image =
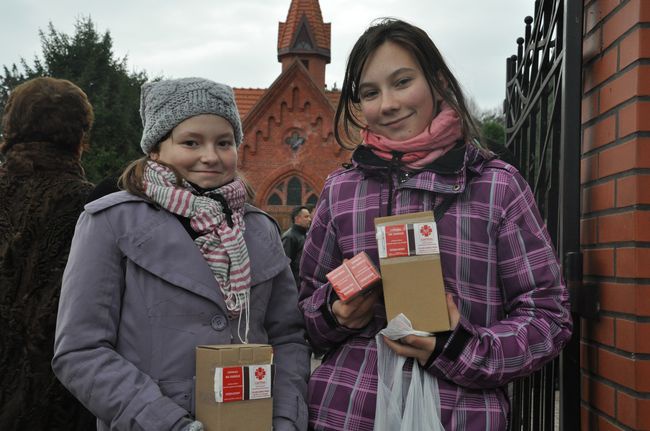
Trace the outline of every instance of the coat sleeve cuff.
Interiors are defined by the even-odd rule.
[[[439,370],[447,368],[444,364],[454,364],[458,359],[463,351],[474,335],[470,328],[466,326],[470,324],[462,318],[458,325],[453,331],[445,332],[442,336],[437,336],[436,345],[431,355],[423,368],[432,372]]]
[[[163,429],[167,429],[175,431],[180,431],[192,422],[187,411],[173,402],[170,398],[163,396],[152,402],[146,407],[136,416],[135,420],[144,430]]]
[[[460,355],[469,341],[472,337],[472,334],[466,330],[464,326],[459,325],[456,330],[448,337],[448,343],[442,351],[441,353],[444,357],[450,361],[456,361]]]
[[[298,397],[294,398],[290,397],[274,397],[273,418],[273,429],[280,431],[290,431],[307,429],[308,423],[308,413],[305,403]]]
[[[321,352],[341,343],[351,336],[362,332],[362,330],[356,330],[339,325],[332,313],[330,303],[332,290],[328,282],[314,291],[311,297],[306,298],[300,305],[303,313],[307,330],[312,346],[316,351]]]
[[[330,287],[328,287],[328,294],[327,301],[325,301],[321,307],[321,311],[325,320],[330,328],[338,332],[343,332],[348,335],[354,335],[359,334],[363,332],[365,328],[354,329],[343,325],[338,322],[332,310],[332,306],[335,301],[339,299],[339,298],[335,291]]]
[[[433,351],[425,364],[423,368],[428,369],[436,358],[441,354],[449,339],[451,337],[452,331],[447,331],[439,333],[435,334],[436,342],[435,347]]]

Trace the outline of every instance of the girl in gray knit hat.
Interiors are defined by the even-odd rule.
[[[132,163],[119,179],[122,190],[88,204],[79,219],[63,281],[57,325],[53,369],[63,384],[97,416],[99,430],[200,430],[203,425],[194,419],[193,404],[195,367],[194,349],[198,345],[245,343],[272,344],[275,367],[273,429],[278,430],[306,429],[306,385],[309,374],[309,349],[305,341],[303,322],[297,307],[297,290],[282,247],[277,226],[268,215],[246,203],[247,187],[237,173],[237,150],[242,140],[242,127],[231,88],[205,79],[187,78],[147,83],[142,88],[140,109],[144,130],[140,145],[146,156]]]

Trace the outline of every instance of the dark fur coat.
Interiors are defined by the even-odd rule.
[[[0,170],[0,430],[86,430],[95,428],[95,419],[62,387],[51,370],[55,326],[61,280],[76,222],[92,186],[85,180],[81,166],[73,155],[62,153],[48,143],[27,143],[14,145],[6,155],[6,161]]]

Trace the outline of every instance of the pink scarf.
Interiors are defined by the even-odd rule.
[[[374,133],[367,128],[361,131],[364,145],[368,147],[379,157],[385,160],[392,160],[392,151],[397,151],[403,153],[401,160],[405,167],[412,170],[420,170],[450,150],[463,135],[459,116],[450,106],[443,102],[441,111],[433,120],[428,128],[418,135],[404,141],[394,141]]]

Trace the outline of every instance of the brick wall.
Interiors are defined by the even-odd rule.
[[[582,375],[581,379],[582,399],[581,416],[583,430],[650,430],[650,0],[584,0],[584,53],[582,119],[583,124],[581,180],[582,186],[582,207],[581,238],[584,254],[584,274],[586,282],[598,284],[600,292],[601,311],[599,320],[582,320],[581,361]]]

